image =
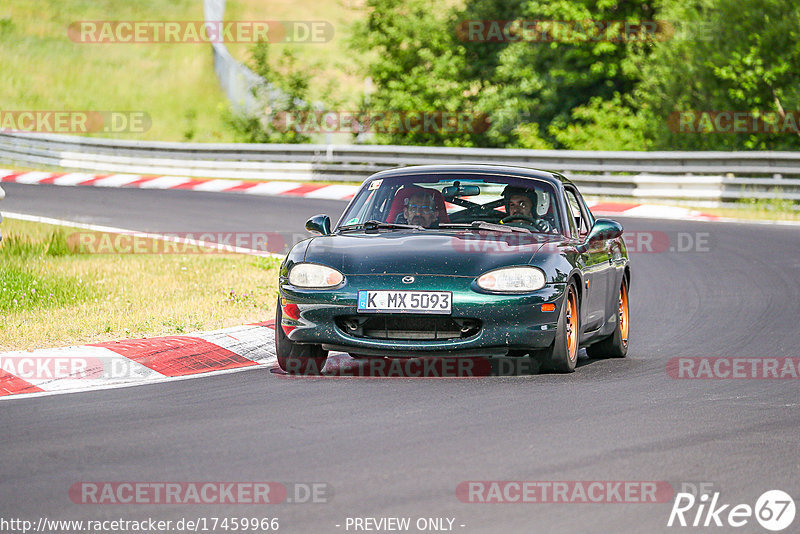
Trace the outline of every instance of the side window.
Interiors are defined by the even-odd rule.
[[[568,202],[569,210],[575,225],[581,238],[585,237],[589,230],[589,225],[587,220],[581,209],[579,201],[573,191],[567,189],[566,192]]]
[[[568,224],[570,231],[570,235],[574,237],[579,237],[579,232],[575,220],[573,209],[570,201],[565,198],[565,205],[569,208],[567,208],[570,215],[568,218]]]

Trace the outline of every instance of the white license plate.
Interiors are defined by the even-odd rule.
[[[403,291],[381,290],[363,290],[358,292],[358,311],[366,313],[378,313],[382,312],[397,313],[451,314],[452,298],[452,293],[441,291]]]

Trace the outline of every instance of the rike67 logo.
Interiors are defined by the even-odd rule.
[[[754,507],[747,504],[741,504],[733,505],[720,502],[720,492],[715,492],[711,495],[705,493],[697,497],[691,493],[680,493],[676,494],[675,500],[666,526],[695,527],[729,527],[738,528],[752,523],[753,518],[765,529],[775,532],[782,531],[792,524],[795,517],[796,509],[795,503],[791,496],[780,490],[769,490],[762,494],[757,500]]]

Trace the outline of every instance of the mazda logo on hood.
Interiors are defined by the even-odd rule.
[[[402,282],[406,284],[409,284],[414,282],[415,280],[416,279],[412,276],[406,276],[402,278]]]

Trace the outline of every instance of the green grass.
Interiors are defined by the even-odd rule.
[[[338,100],[339,109],[355,111],[365,83],[360,64],[362,58],[347,47],[347,40],[350,36],[352,23],[364,16],[364,0],[333,0],[320,2],[311,0],[228,0],[226,10],[226,19],[231,20],[316,21],[325,21],[333,26],[333,37],[330,41],[321,43],[299,43],[295,44],[277,43],[270,45],[270,58],[276,61],[284,47],[291,47],[296,51],[299,64],[316,73],[311,86],[311,96],[313,100]],[[251,58],[252,45],[245,43],[232,43],[227,45],[232,55],[241,62],[248,63]]]
[[[74,43],[68,36],[67,26],[78,21],[141,20],[198,21],[204,19],[202,0],[138,0],[131,2],[111,0],[5,0],[0,4],[0,61],[4,80],[2,110],[145,111],[153,121],[148,131],[141,133],[94,134],[128,139],[215,142],[234,142],[234,133],[226,120],[229,104],[215,76],[210,44],[123,44]],[[226,20],[328,21],[334,26],[334,37],[330,42],[313,44],[274,45],[274,56],[276,60],[283,46],[295,46],[301,65],[316,72],[312,85],[312,99],[334,96],[342,109],[354,109],[364,85],[357,56],[345,45],[353,19],[363,16],[361,0],[318,2],[310,0],[228,0]],[[248,43],[230,43],[229,48],[236,58],[244,62],[249,61],[252,45]]]
[[[55,258],[72,254],[63,229],[58,228],[47,233],[34,236],[18,233],[10,233],[3,242],[0,259],[0,312],[7,313],[36,310],[46,310],[51,308],[71,306],[90,299],[96,295],[96,291],[79,277],[60,275],[41,268],[43,257]]]
[[[228,254],[90,254],[71,249],[71,244],[80,242],[69,237],[77,230],[5,218],[1,225],[4,238],[0,245],[0,351],[64,346],[119,339],[188,333],[262,321],[272,318],[277,297],[277,259]]]
[[[150,115],[153,124],[148,131],[138,134],[115,134],[120,138],[153,140],[226,142],[233,140],[232,133],[223,121],[223,112],[228,105],[214,74],[210,46],[206,44],[100,44],[76,43],[69,39],[66,29],[71,22],[92,20],[203,20],[202,0],[138,0],[131,2],[107,0],[5,0],[0,4],[0,62],[3,74],[2,110],[109,110],[144,111]]]

